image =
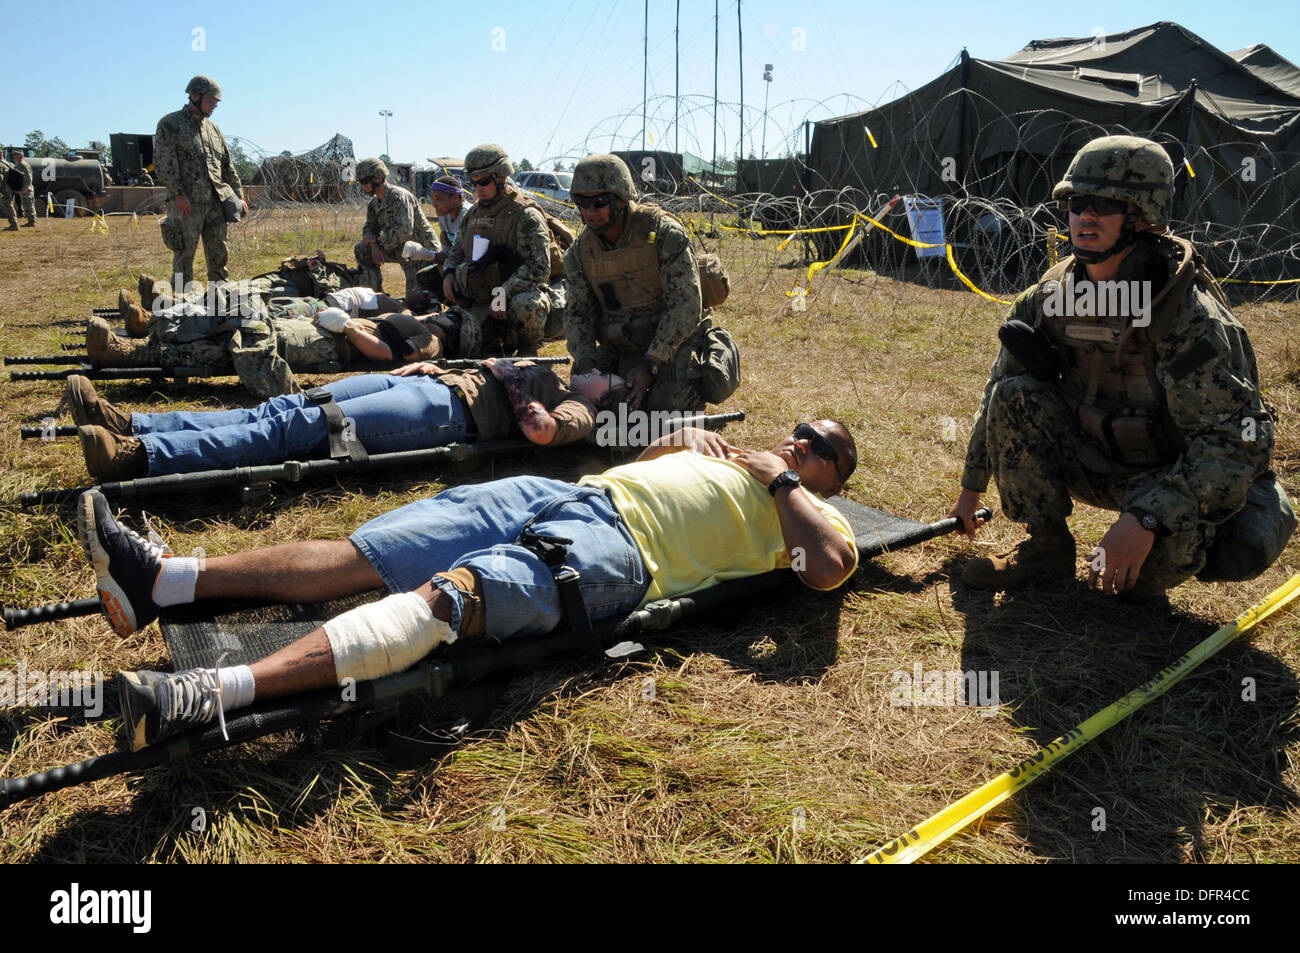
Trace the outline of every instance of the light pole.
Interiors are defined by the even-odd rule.
[[[388,120],[394,115],[393,110],[381,109],[378,114],[384,118],[385,128],[385,156],[392,158],[389,149]]]
[[[761,158],[766,159],[765,143],[768,107],[768,99],[770,92],[770,88],[773,78],[773,64],[764,64],[763,80],[765,81],[765,98],[763,120],[763,127],[761,153]]]

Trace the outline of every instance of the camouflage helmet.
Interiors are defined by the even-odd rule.
[[[493,143],[484,143],[470,150],[465,159],[465,171],[473,178],[489,175],[503,178],[513,175],[515,170],[505,150],[500,145]]]
[[[360,160],[356,165],[354,174],[357,182],[363,183],[375,179],[386,180],[389,170],[383,161],[376,157],[370,157]]]
[[[636,192],[634,181],[626,164],[620,157],[610,154],[594,154],[588,156],[579,162],[574,169],[570,192],[579,194],[596,193],[612,193],[626,201],[635,198]]]
[[[186,95],[211,95],[220,101],[222,95],[221,86],[214,80],[204,75],[197,75],[190,80],[185,89]]]
[[[1142,213],[1149,225],[1168,226],[1172,209],[1174,169],[1167,152],[1158,144],[1148,139],[1132,136],[1107,136],[1092,140],[1077,153],[1063,178],[1053,189],[1053,198],[1061,202],[1063,209],[1071,195],[1094,195],[1133,203]]]

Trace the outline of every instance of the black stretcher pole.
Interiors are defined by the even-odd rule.
[[[10,381],[45,380],[60,380],[77,373],[92,380],[151,379],[225,377],[237,377],[233,368],[208,366],[152,366],[103,368],[89,363],[86,355],[56,355],[48,359],[19,356],[5,357],[5,364],[55,364],[76,366],[66,370],[10,371]],[[293,372],[306,375],[375,372],[388,371],[404,365],[400,362],[360,362],[347,364],[335,363],[295,368]],[[500,362],[511,363],[527,360],[543,366],[571,363],[570,357],[508,357],[496,359]],[[456,359],[433,362],[446,369],[472,369],[482,366],[483,361],[476,359]]]
[[[860,559],[869,559],[887,552],[909,547],[931,539],[961,530],[960,519],[956,517],[948,517],[931,523],[922,525],[919,529],[900,538],[886,543],[859,548]],[[981,507],[972,515],[987,522],[992,519],[992,510],[987,507]]]
[[[3,609],[3,617],[6,629],[11,630],[28,625],[49,621],[95,614],[101,610],[101,604],[98,597],[90,597],[75,600],[43,605],[25,609],[8,607]]]
[[[20,426],[20,438],[25,439],[50,439],[56,437],[76,437],[78,428],[74,425],[60,425],[52,427],[32,426]]]
[[[83,365],[89,360],[86,356],[78,354],[65,354],[54,355],[4,355],[3,362],[5,366],[20,365]]]
[[[285,462],[281,464],[175,474],[102,483],[98,487],[105,496],[123,498],[182,492],[230,486],[245,486],[276,482],[295,482],[324,474],[355,473],[374,469],[405,467],[449,461],[457,464],[466,463],[477,457],[537,447],[527,440],[517,439],[464,444],[372,455],[366,460],[330,459]],[[29,491],[19,495],[22,508],[70,502],[94,486]],[[743,410],[728,413],[681,418],[675,424],[710,428],[745,418]]]

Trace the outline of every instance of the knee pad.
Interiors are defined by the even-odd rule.
[[[414,664],[439,644],[454,642],[457,636],[448,623],[435,617],[425,599],[416,593],[401,593],[351,610],[328,621],[323,627],[333,652],[337,680],[341,685],[344,679],[369,680],[404,670]]]

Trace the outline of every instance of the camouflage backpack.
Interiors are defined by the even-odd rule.
[[[286,286],[301,296],[323,297],[328,293],[357,285],[357,271],[328,260],[321,250],[309,256],[293,256],[282,260],[278,272],[267,275],[280,278]]]

